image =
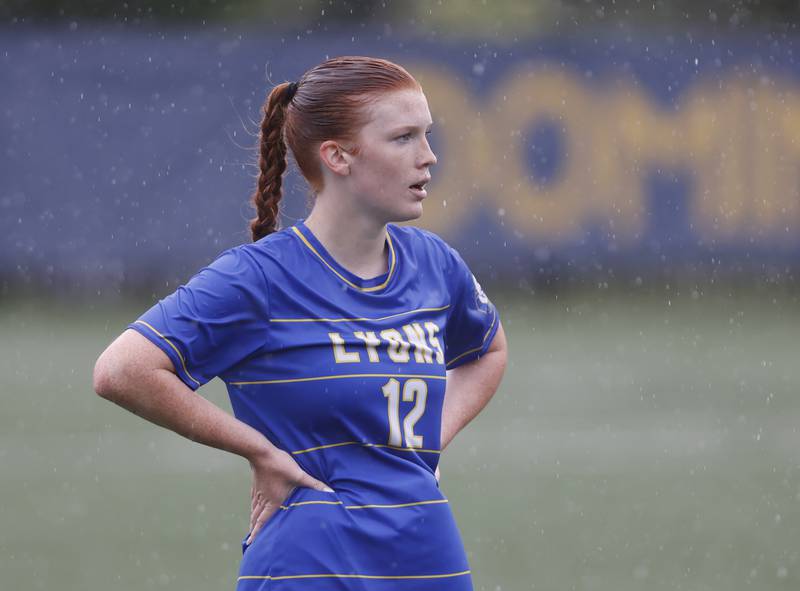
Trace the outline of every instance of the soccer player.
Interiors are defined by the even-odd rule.
[[[425,96],[416,80],[402,67],[381,59],[344,56],[321,63],[294,82],[274,86],[266,102],[260,137],[260,174],[253,198],[257,213],[250,226],[254,242],[231,248],[136,320],[99,356],[93,382],[97,393],[143,417],[198,442],[244,456],[252,468],[250,530],[244,540],[238,590],[471,591],[471,572],[450,506],[437,485],[440,454],[459,431],[477,415],[496,391],[506,365],[506,341],[496,310],[457,252],[431,232],[391,223],[419,219],[435,157],[427,141],[432,121]],[[287,145],[316,198],[308,218],[281,230],[278,223],[282,176],[286,167]],[[194,392],[217,375],[226,383],[235,417],[228,414]]]

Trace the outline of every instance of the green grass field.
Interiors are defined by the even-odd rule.
[[[442,459],[442,487],[450,499],[470,557],[476,590],[674,590],[799,589],[800,581],[800,305],[792,295],[751,290],[730,295],[514,295],[496,296],[512,351],[505,381],[489,407],[455,440]],[[145,422],[92,394],[90,373],[98,353],[150,303],[111,306],[87,303],[53,309],[52,303],[0,303],[0,457],[2,496],[0,507],[0,589],[116,590],[173,589],[200,591],[233,588],[248,517],[250,472],[244,460],[192,443]],[[200,391],[229,409],[223,385],[217,380]]]

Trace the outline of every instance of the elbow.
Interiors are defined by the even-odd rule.
[[[93,388],[96,394],[101,397],[123,406],[127,405],[136,388],[148,379],[152,370],[160,368],[163,364],[158,356],[167,356],[133,330],[127,330],[104,350],[95,363],[93,373]],[[145,341],[145,346],[140,342]]]
[[[109,398],[112,394],[113,379],[111,374],[108,369],[107,365],[103,360],[102,354],[95,364],[93,372],[93,389],[96,394],[103,398]]]
[[[107,349],[96,361],[93,372],[93,388],[95,393],[101,397],[113,401],[118,390],[118,386],[120,382],[120,370]]]

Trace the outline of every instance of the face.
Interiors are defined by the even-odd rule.
[[[358,150],[350,154],[350,173],[347,178],[348,190],[358,201],[359,209],[370,211],[381,223],[412,220],[422,216],[422,203],[427,195],[425,188],[430,179],[430,168],[437,160],[428,143],[428,135],[431,131],[432,119],[425,96],[420,90],[403,90],[386,94],[369,106],[370,118],[354,140]]]

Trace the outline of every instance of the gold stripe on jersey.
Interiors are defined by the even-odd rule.
[[[238,577],[238,581],[245,580],[271,580],[273,581],[291,579],[330,578],[368,579],[379,580],[403,580],[414,579],[418,580],[425,579],[439,579],[466,575],[472,572],[469,570],[459,572],[434,575],[372,575],[350,574],[336,574],[332,573],[318,574],[292,575],[275,576],[271,575],[243,575]]]
[[[358,505],[348,505],[344,507],[351,510],[356,509],[383,508],[399,508],[422,505],[439,504],[448,503],[448,499],[436,499],[432,500],[415,502],[398,504],[380,504]]]
[[[391,260],[387,277],[385,281],[379,285],[371,287],[360,287],[350,281],[338,272],[335,268],[330,265],[298,229],[293,226],[292,229],[294,232],[302,241],[328,268],[344,282],[356,290],[364,292],[371,292],[380,290],[386,287],[392,276],[395,268],[396,260],[396,255],[390,234],[386,232],[387,242],[389,247]]]
[[[420,312],[433,312],[442,311],[447,309],[451,306],[449,304],[441,307],[433,307],[421,308],[393,314],[386,316],[374,318],[359,317],[347,318],[270,318],[268,322],[281,323],[293,323],[316,322],[331,322],[329,323],[345,322],[362,321],[377,322]]]
[[[175,352],[180,359],[183,370],[188,377],[199,386],[201,385],[199,381],[194,378],[187,369],[184,357],[176,346],[166,337],[148,323],[138,319],[134,324],[141,324],[145,326],[155,333],[159,337],[165,341]]]
[[[378,444],[353,441],[344,442],[317,446],[310,448],[289,452],[293,455],[297,455],[328,448],[351,445],[359,445],[365,447],[375,447],[392,449],[400,451],[411,451],[425,453],[435,453],[440,454],[441,450],[426,449],[422,448],[402,447],[385,444]]]
[[[288,510],[289,508],[294,507],[314,504],[329,505],[343,505],[343,501],[305,501],[301,502],[295,502],[291,503],[287,506],[281,505],[280,508],[284,510]]]
[[[373,509],[383,509],[400,508],[424,505],[449,503],[449,499],[436,499],[432,500],[421,501],[398,504],[379,504],[357,505],[344,505],[344,508],[348,510]],[[280,505],[280,510],[287,510],[294,507],[309,505],[343,505],[343,501],[303,501],[290,503],[288,506]]]
[[[329,444],[318,446],[302,450],[292,451],[291,454],[295,455],[323,449],[336,447],[350,445],[359,445],[362,443],[353,441]]]
[[[446,380],[446,376],[434,375],[408,374],[377,374],[366,373],[362,374],[347,374],[320,376],[302,378],[263,380],[247,381],[226,382],[230,385],[235,386],[254,385],[277,384],[316,381],[335,379],[374,378],[390,377],[403,378],[412,378],[433,379]]]
[[[481,342],[481,345],[475,348],[466,351],[454,358],[450,360],[446,365],[449,366],[465,356],[474,352],[481,350],[493,328],[497,319],[497,314],[498,313],[494,312],[492,321]]]

